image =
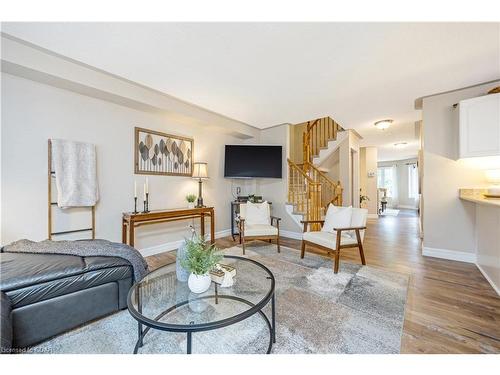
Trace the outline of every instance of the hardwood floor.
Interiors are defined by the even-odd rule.
[[[368,227],[364,243],[364,249],[367,265],[409,274],[410,279],[401,347],[401,353],[500,353],[500,298],[482,275],[475,265],[466,263],[421,256],[421,244],[418,234],[418,218],[412,215],[382,217],[377,220],[369,220]],[[146,258],[153,269],[176,260],[171,252]],[[341,254],[340,268],[343,262],[360,262],[358,250],[345,249]],[[296,249],[299,257],[300,241],[282,237],[281,245]],[[222,248],[230,247],[235,245],[230,236],[217,240],[217,245]]]

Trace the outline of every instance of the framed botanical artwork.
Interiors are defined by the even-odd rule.
[[[192,176],[193,170],[193,155],[194,139],[175,135],[171,135],[160,132],[142,128],[135,127],[135,147],[134,168],[135,174],[161,175],[172,176]]]

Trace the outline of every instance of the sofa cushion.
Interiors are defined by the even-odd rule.
[[[336,247],[336,236],[337,236],[336,232],[312,231],[314,232],[307,232],[303,233],[303,240],[317,244],[321,246],[329,248],[335,251]],[[357,240],[348,235],[342,234],[341,237],[341,245],[347,245],[356,244]]]
[[[245,237],[258,236],[271,236],[278,235],[278,230],[275,226],[263,224],[255,224],[251,225],[245,225],[244,232]]]
[[[129,263],[124,259],[115,257],[82,257],[67,255],[41,254],[13,253],[0,253],[0,272],[2,276],[0,283],[1,290],[7,294],[14,308],[37,302],[76,291],[111,282],[132,277],[132,269]]]

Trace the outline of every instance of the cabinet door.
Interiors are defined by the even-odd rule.
[[[460,158],[500,155],[500,94],[492,94],[461,101],[459,105],[460,107],[459,114]]]

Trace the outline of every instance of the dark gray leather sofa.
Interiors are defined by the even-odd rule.
[[[25,348],[92,320],[125,308],[127,295],[133,281],[133,271],[130,263],[123,259],[115,257],[82,257],[67,255],[12,253],[0,253],[1,327],[1,338],[2,352],[7,352],[12,348]]]

